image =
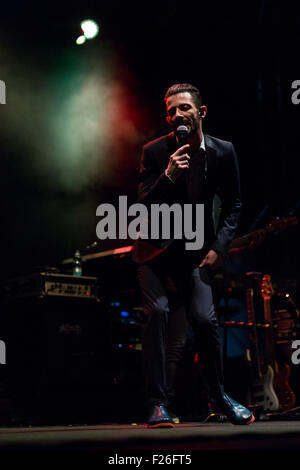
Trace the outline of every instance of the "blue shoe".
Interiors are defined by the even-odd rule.
[[[226,415],[232,424],[239,425],[245,425],[250,424],[256,420],[250,410],[240,404],[224,393],[222,401],[218,401],[217,404],[218,408]]]
[[[170,427],[174,427],[174,422],[172,419],[169,415],[165,406],[163,405],[154,405],[149,416],[148,421],[148,428]]]

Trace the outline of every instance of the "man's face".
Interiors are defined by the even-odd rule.
[[[173,130],[176,130],[179,125],[184,125],[188,128],[190,136],[198,132],[200,128],[200,123],[201,119],[199,114],[199,110],[196,106],[190,93],[188,92],[183,92],[172,95],[166,99],[167,121]]]

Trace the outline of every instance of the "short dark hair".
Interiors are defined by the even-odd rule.
[[[184,84],[175,84],[170,87],[169,88],[166,93],[164,99],[167,100],[167,98],[175,94],[186,92],[190,93],[192,97],[194,102],[199,110],[202,105],[202,98],[198,89],[198,88],[193,85],[186,83],[182,83]]]

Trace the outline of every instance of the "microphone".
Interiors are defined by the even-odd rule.
[[[182,146],[186,144],[186,140],[188,136],[189,132],[187,127],[185,125],[181,125],[177,127],[176,131],[176,135],[178,140],[179,146]]]

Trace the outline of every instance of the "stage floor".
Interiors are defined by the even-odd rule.
[[[104,451],[106,455],[114,456],[122,453],[145,451],[151,452],[158,451],[178,452],[199,451],[270,451],[274,452],[283,451],[296,452],[300,450],[300,421],[257,421],[247,426],[235,426],[229,423],[203,423],[197,422],[178,424],[173,428],[147,429],[146,424],[131,424],[127,425],[117,424],[86,425],[18,427],[0,427],[0,451],[22,452],[61,451]]]

